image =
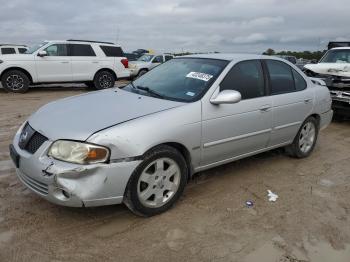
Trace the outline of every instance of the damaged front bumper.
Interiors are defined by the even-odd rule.
[[[18,135],[16,135],[13,143],[13,147],[19,159],[18,166],[16,170],[17,175],[21,182],[32,191],[49,201],[56,204],[73,207],[90,206],[98,206],[116,204],[122,203],[125,189],[130,177],[134,170],[139,164],[140,160],[135,161],[112,163],[108,164],[104,163],[88,165],[82,165],[67,163],[53,159],[47,156],[47,150],[52,142],[46,141],[33,155],[19,148],[18,143]]]

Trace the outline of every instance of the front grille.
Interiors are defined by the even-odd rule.
[[[41,134],[37,132],[36,131],[29,141],[26,146],[25,149],[26,150],[30,153],[34,154],[40,147],[44,142],[48,140],[48,138],[47,138]]]
[[[48,195],[48,185],[44,183],[38,181],[28,176],[21,172],[19,172],[18,175],[21,181],[29,188],[35,192],[42,195]]]
[[[33,129],[29,124],[30,123],[26,123],[21,133],[19,140],[19,147],[24,150],[25,150],[30,153],[33,154],[37,151],[44,142],[48,140],[48,138],[47,138],[38,132]]]

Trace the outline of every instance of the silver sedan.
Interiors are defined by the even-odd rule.
[[[66,206],[85,207],[124,203],[136,214],[147,216],[155,215],[170,208],[181,195],[187,182],[194,173],[279,147],[285,147],[288,154],[297,158],[307,157],[313,151],[320,129],[325,128],[332,120],[331,99],[328,89],[321,82],[315,83],[304,75],[296,66],[284,60],[267,56],[247,55],[214,54],[182,57],[168,61],[121,89],[110,89],[67,98],[47,104],[31,116],[19,129],[10,148],[10,154],[15,164],[18,177],[28,188],[49,201]]]

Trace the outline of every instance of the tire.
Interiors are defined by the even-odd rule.
[[[127,185],[124,197],[124,202],[131,211],[137,215],[148,217],[164,212],[172,207],[182,194],[187,182],[188,172],[188,168],[185,159],[179,151],[171,147],[163,145],[156,148],[147,153],[146,154],[143,161],[134,171]]]
[[[313,117],[309,117],[304,121],[299,130],[295,138],[294,139],[292,144],[286,147],[286,150],[289,155],[296,158],[303,158],[307,157],[313,152],[318,136],[319,128],[317,120]]]
[[[143,70],[140,70],[137,76],[137,78],[138,78],[147,73],[149,71],[145,69],[141,69]]]
[[[116,80],[114,76],[111,72],[107,71],[101,71],[97,73],[96,74],[93,81],[93,82],[95,89],[100,90],[114,87],[115,86],[115,82]]]
[[[2,77],[1,81],[3,86],[6,91],[17,93],[24,93],[28,91],[29,87],[30,81],[27,75],[21,71],[17,70],[10,70],[12,71],[5,72]]]

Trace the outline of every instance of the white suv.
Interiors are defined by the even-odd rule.
[[[0,44],[0,55],[15,54],[21,54],[26,52],[28,48],[24,45],[20,45],[6,44]]]
[[[113,87],[117,79],[124,78],[128,78],[130,74],[128,70],[128,60],[125,58],[121,47],[111,43],[80,40],[67,40],[65,41],[46,41],[27,50],[25,54],[9,55],[4,55],[0,56],[0,77],[3,87],[8,91],[20,93],[24,93],[29,89],[29,85],[47,83],[81,82],[96,89],[101,89]]]

